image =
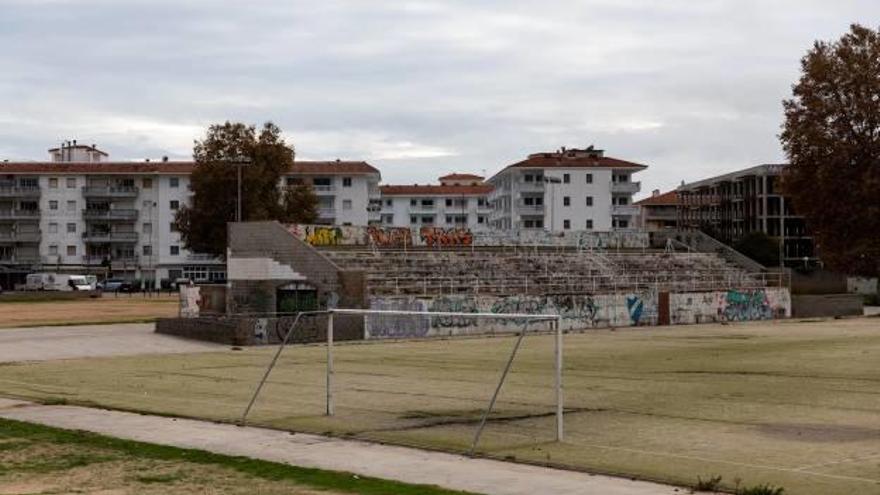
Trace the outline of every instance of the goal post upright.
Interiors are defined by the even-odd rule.
[[[555,320],[550,323],[555,326],[555,378],[556,400],[556,442],[562,442],[564,438],[564,425],[563,421],[564,407],[564,396],[562,376],[563,372],[563,335],[561,325],[561,316],[557,316]]]
[[[333,387],[333,376],[334,372],[333,361],[334,313],[335,312],[331,311],[328,313],[327,334],[327,342],[326,383],[326,416],[334,416]]]

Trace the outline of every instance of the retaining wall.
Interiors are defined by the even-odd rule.
[[[283,317],[253,318],[204,317],[159,319],[156,324],[156,333],[237,346],[276,344],[282,342],[295,317]],[[304,315],[294,329],[294,333],[289,340],[290,343],[310,343],[326,341],[327,315],[318,315],[308,316]],[[364,339],[362,316],[334,315],[334,339],[340,341]]]
[[[827,294],[823,295],[794,295],[792,303],[792,313],[794,317],[799,318],[830,317],[853,316],[862,316],[864,313],[863,304],[864,300],[862,295],[858,294]]]

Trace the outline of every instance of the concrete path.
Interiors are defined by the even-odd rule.
[[[0,417],[63,428],[89,431],[115,437],[184,448],[192,448],[223,454],[250,457],[305,467],[348,472],[361,475],[412,483],[433,485],[491,495],[532,495],[536,494],[575,495],[669,495],[685,493],[684,489],[651,483],[490,460],[466,458],[462,456],[304,434],[296,434],[251,427],[241,428],[231,425],[70,406],[46,406],[20,401],[0,399]]]
[[[119,324],[49,327],[14,328],[0,329],[0,362],[52,360],[87,357],[128,355],[162,353],[182,353],[223,350],[222,345],[194,341],[153,333],[154,324],[148,324]]]

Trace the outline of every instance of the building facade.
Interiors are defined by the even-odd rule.
[[[605,156],[603,151],[590,147],[586,149],[563,149],[553,152],[531,154],[526,160],[510,165],[488,180],[494,189],[490,197],[492,211],[490,227],[503,230],[542,229],[557,232],[568,230],[590,230],[605,231],[635,228],[639,209],[632,204],[632,196],[640,191],[640,183],[632,180],[633,174],[648,168],[644,165]]]
[[[439,185],[387,185],[381,187],[381,225],[399,227],[417,227],[430,226],[446,228],[467,228],[471,230],[488,230],[491,211],[489,196],[493,188],[483,181],[483,177],[469,174],[452,174],[439,178]]]
[[[0,162],[0,286],[7,288],[23,282],[27,273],[46,271],[89,274],[143,281],[146,286],[159,287],[180,278],[198,281],[217,281],[226,279],[226,263],[211,256],[187,251],[173,225],[177,211],[190,201],[189,179],[196,163],[163,161],[123,162],[109,161],[107,154],[95,147],[71,144],[49,150],[51,160],[43,162]],[[299,162],[282,179],[282,184],[306,183],[312,186],[319,198],[321,221],[327,223],[362,225],[379,220],[379,171],[364,162]]]
[[[661,194],[659,190],[653,190],[651,196],[635,203],[639,210],[637,226],[640,230],[657,231],[676,228],[678,216],[678,192],[672,191]]]
[[[678,188],[679,197],[678,220],[680,226],[687,228],[698,228],[726,243],[733,244],[749,233],[762,232],[781,242],[782,253],[786,266],[813,264],[817,258],[812,237],[807,230],[804,219],[795,212],[790,201],[779,190],[780,178],[786,164],[765,164],[683,185]]]

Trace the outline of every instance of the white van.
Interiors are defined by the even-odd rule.
[[[73,275],[50,273],[37,273],[27,275],[26,280],[26,290],[41,291],[70,291],[78,290],[88,291],[93,289],[86,276],[82,275]]]

